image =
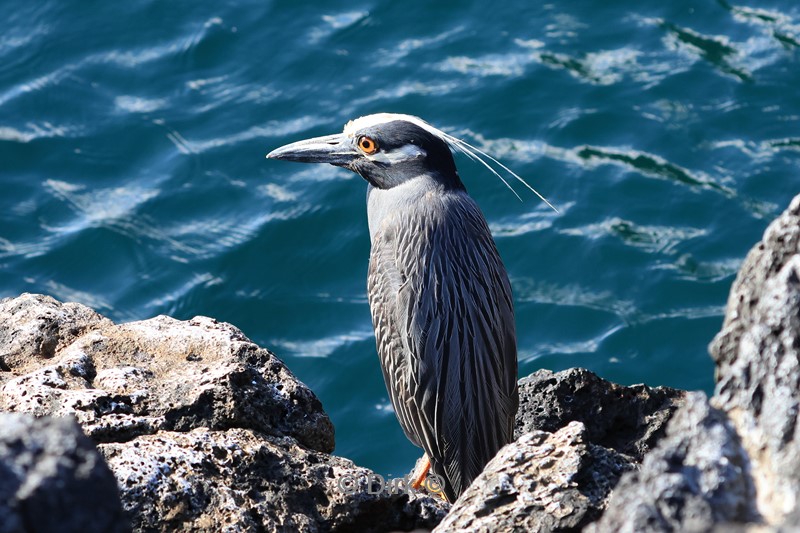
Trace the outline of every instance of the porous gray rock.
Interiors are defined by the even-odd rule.
[[[36,368],[41,365],[41,360],[51,358],[61,349],[86,332],[112,323],[85,305],[74,303],[62,303],[49,296],[29,294],[24,294],[19,297],[0,300],[0,372],[26,373],[31,368]],[[36,354],[35,359],[30,356]]]
[[[35,532],[84,532],[121,533],[130,530],[121,506],[116,480],[91,440],[83,434],[73,418],[36,418],[31,415],[0,413],[0,523],[0,533]]]
[[[571,422],[553,433],[541,431],[528,432],[501,450],[456,502],[448,515],[434,531],[438,533],[462,531],[490,532],[501,531],[528,531],[533,532],[576,531],[597,518],[605,507],[607,497],[621,475],[634,467],[631,459],[609,449],[588,442],[588,431],[582,422]]]
[[[795,524],[800,502],[800,389],[800,195],[791,202],[788,209],[769,225],[760,243],[749,252],[732,287],[722,330],[711,344],[710,351],[717,365],[717,383],[713,404],[728,413],[752,462],[759,511],[768,524],[781,525],[788,521]]]
[[[255,531],[380,531],[418,527],[432,528],[445,516],[448,506],[432,497],[414,493],[390,493],[367,485],[373,473],[345,459],[305,448],[291,438],[266,436],[249,429],[234,428],[221,431],[197,429],[187,432],[163,432],[136,437],[132,442],[100,444],[100,448],[123,486],[126,505],[138,530]]]
[[[10,339],[11,349],[0,355],[10,370],[0,373],[0,409],[38,415],[74,415],[89,436],[99,442],[116,442],[159,431],[186,431],[198,427],[221,429],[232,427],[250,428],[271,435],[292,437],[311,449],[329,452],[335,447],[333,426],[315,395],[273,354],[251,342],[234,326],[205,317],[197,317],[185,323],[163,315],[143,321],[117,325],[79,304],[62,304],[46,296],[25,294],[17,298],[0,300],[0,338]]]
[[[703,532],[761,520],[754,505],[755,489],[750,475],[751,465],[736,433],[725,414],[710,405],[704,393],[689,393],[684,404],[675,414],[667,426],[666,435],[645,458],[639,470],[625,473],[614,490],[607,509],[599,521],[587,528],[587,532],[661,532],[672,531]]]
[[[556,373],[546,370],[539,370],[519,381],[520,405],[515,424],[516,437],[533,430],[554,432],[572,421],[579,421],[585,425],[587,441],[630,456],[638,463],[663,434],[668,421],[683,401],[685,391],[664,387],[649,387],[645,385],[622,386],[608,381],[585,369],[573,368]]]
[[[540,370],[519,381],[520,406],[515,425],[516,441],[503,448],[482,473],[454,504],[450,513],[435,531],[576,531],[597,519],[607,506],[612,490],[623,473],[636,468],[645,454],[664,434],[667,422],[684,400],[685,392],[664,387],[653,388],[642,385],[626,387],[609,382],[584,369],[576,368],[556,373]]]
[[[717,380],[721,383],[726,380],[728,367],[739,359],[739,348],[742,336],[754,325],[763,322],[763,310],[756,310],[763,297],[767,281],[777,275],[786,265],[790,259],[800,254],[800,194],[792,200],[787,209],[768,226],[760,242],[752,248],[741,265],[730,291],[722,329],[711,344],[710,352],[717,365]]]

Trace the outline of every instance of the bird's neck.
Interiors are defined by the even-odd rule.
[[[371,241],[375,242],[376,234],[387,224],[399,221],[420,209],[434,197],[440,195],[466,193],[463,185],[457,188],[449,187],[438,178],[424,174],[389,189],[382,189],[369,185],[367,195],[367,214]]]

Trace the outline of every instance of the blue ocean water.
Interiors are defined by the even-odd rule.
[[[712,390],[714,372],[706,347],[719,328],[729,287],[745,254],[800,187],[800,6],[793,0],[739,4],[718,1],[537,3],[342,1],[325,3],[235,0],[222,3],[138,0],[122,3],[5,0],[0,39],[0,297],[33,291],[88,305],[119,322],[164,314],[183,319],[205,314],[235,324],[257,343],[271,348],[320,396],[337,429],[337,452],[386,475],[404,474],[420,453],[404,437],[389,406],[375,352],[365,289],[369,245],[363,180],[341,169],[266,161],[267,151],[294,140],[340,131],[348,119],[382,110],[415,114],[493,154],[524,177],[560,209],[558,215],[519,185],[522,202],[479,165],[456,158],[467,188],[485,212],[510,275],[515,295],[521,376],[540,368],[586,367],[613,381]]]

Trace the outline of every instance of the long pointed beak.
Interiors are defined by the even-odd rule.
[[[272,159],[278,159],[290,161],[313,163],[327,163],[338,166],[343,166],[348,164],[359,155],[354,148],[352,139],[342,134],[334,134],[300,141],[283,146],[270,152],[266,157]]]

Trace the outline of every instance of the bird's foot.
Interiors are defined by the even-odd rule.
[[[438,478],[434,481],[426,481],[431,468],[431,463],[426,453],[422,458],[418,460],[412,472],[411,479],[411,488],[415,490],[419,490],[423,489],[447,502],[448,501],[441,485],[442,481],[435,474],[432,478]]]

